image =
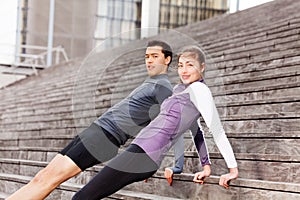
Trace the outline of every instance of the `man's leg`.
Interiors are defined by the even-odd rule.
[[[184,161],[184,135],[182,134],[178,139],[176,143],[174,145],[175,162],[175,166],[171,168],[174,173],[175,174],[179,174],[183,171]]]
[[[68,156],[64,156],[58,153],[53,159],[47,166],[36,174],[36,175],[28,184],[24,186],[12,195],[6,199],[9,200],[21,200],[19,199],[26,200],[37,200],[46,198],[53,190],[63,182],[81,172],[81,170]]]
[[[119,146],[112,136],[100,127],[94,124],[83,131],[80,135],[75,137],[59,154],[55,156],[53,160],[33,178],[30,182],[15,193],[7,200],[16,200],[25,199],[36,200],[43,199],[53,191],[60,184],[84,170],[101,162],[104,162],[116,156],[118,151]],[[96,145],[97,148],[93,149]]]

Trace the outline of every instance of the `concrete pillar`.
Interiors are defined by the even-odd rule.
[[[159,26],[159,16],[160,4],[160,0],[142,0],[142,7],[141,26],[141,38],[143,38],[153,36],[158,34]]]

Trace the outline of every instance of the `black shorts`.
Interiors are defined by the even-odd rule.
[[[117,155],[120,145],[116,138],[111,134],[107,131],[101,127],[93,123],[80,134],[75,137],[64,149],[59,152],[60,154],[65,155],[72,159],[79,168],[83,171],[86,169],[95,165],[109,160]]]

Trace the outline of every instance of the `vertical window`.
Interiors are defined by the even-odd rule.
[[[227,0],[160,0],[160,21],[159,23],[161,28],[175,28],[180,26],[185,25],[209,18],[217,15],[225,13],[228,11],[227,4]]]
[[[98,12],[96,18],[97,23],[97,27],[95,31],[95,39],[97,44],[101,43],[102,41],[107,40],[104,44],[108,48],[114,47],[125,43],[132,40],[139,39],[139,34],[137,34],[135,29],[140,28],[141,24],[141,0],[98,0]],[[131,30],[135,33],[130,33]]]

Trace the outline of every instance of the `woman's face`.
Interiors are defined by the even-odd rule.
[[[194,58],[190,56],[185,56],[184,54],[179,57],[178,66],[178,73],[180,77],[180,78],[184,84],[190,84],[201,79],[200,67],[200,63]],[[202,69],[203,71],[203,66]]]

